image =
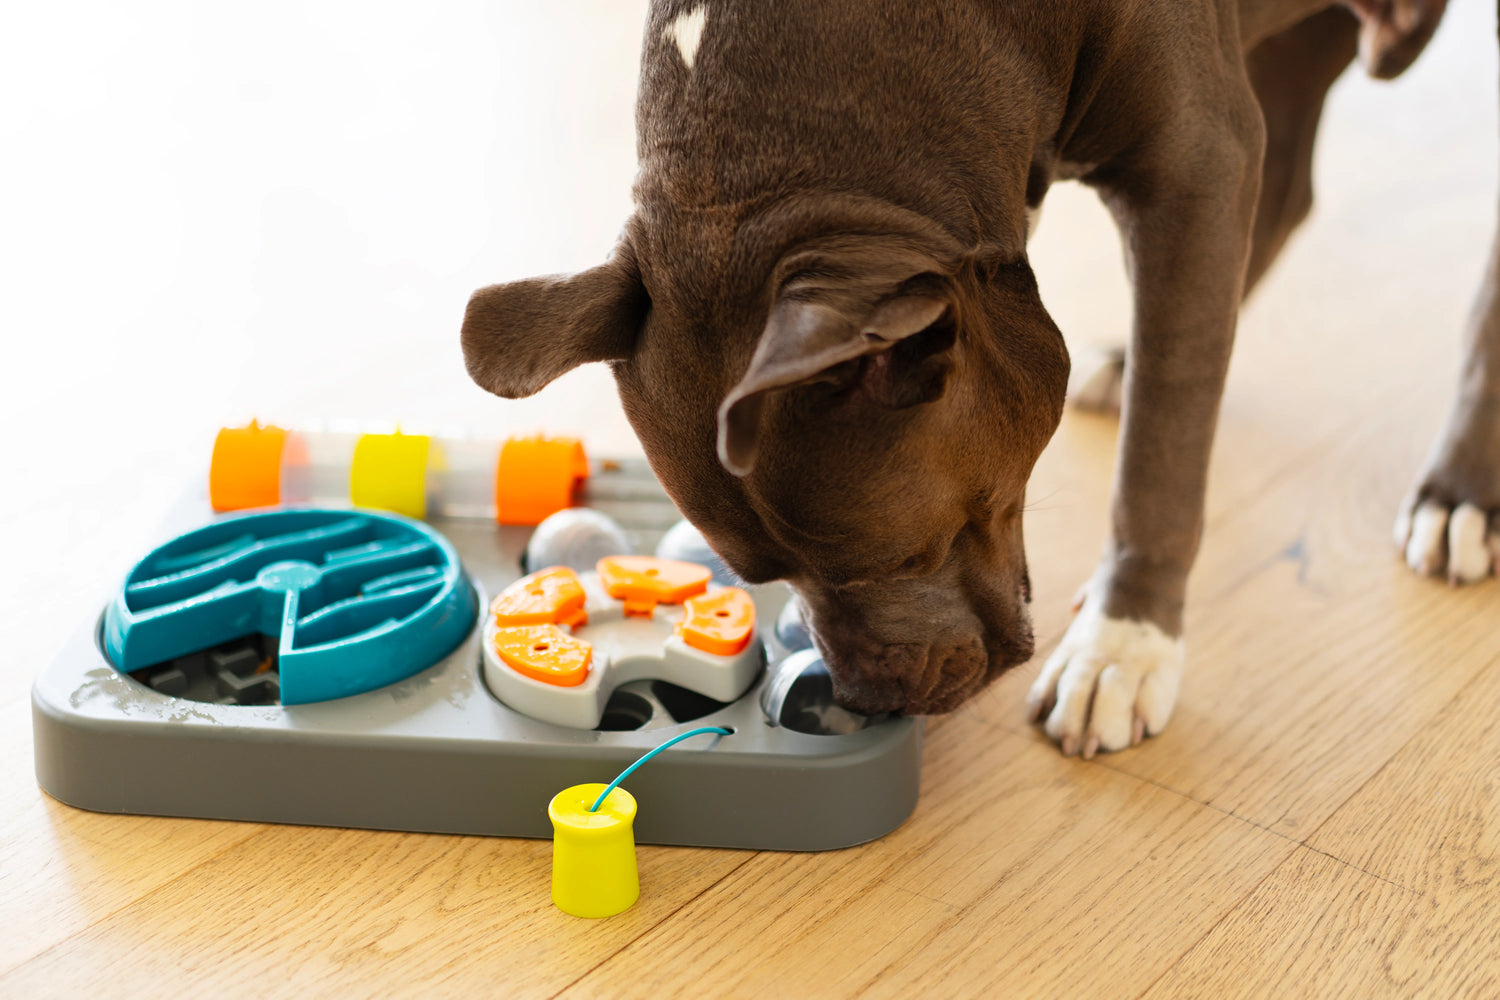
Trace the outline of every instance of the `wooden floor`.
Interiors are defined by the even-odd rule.
[[[538,422],[582,428],[604,450],[631,446],[601,372],[580,372],[528,404],[500,404],[465,386],[453,334],[464,293],[499,274],[582,266],[602,254],[628,205],[630,93],[641,5],[580,0],[581,14],[514,13],[530,34],[520,40],[477,6],[412,24],[393,16],[297,21],[306,50],[263,25],[202,24],[150,3],[124,40],[162,47],[154,63],[109,35],[42,34],[84,74],[53,111],[25,119],[22,135],[87,152],[88,125],[141,145],[138,188],[98,192],[72,160],[6,182],[26,238],[4,252],[23,277],[6,307],[5,425],[28,488],[3,497],[9,551],[0,596],[0,997],[499,996],[1500,997],[1500,583],[1456,590],[1409,576],[1391,549],[1389,524],[1443,416],[1463,325],[1491,234],[1497,165],[1493,4],[1459,0],[1422,66],[1392,88],[1350,77],[1336,91],[1319,167],[1320,208],[1244,317],[1216,452],[1207,536],[1191,590],[1188,678],[1169,731],[1138,749],[1088,762],[1065,759],[1022,719],[1033,663],[928,730],[921,801],[908,823],[876,844],[812,855],[641,847],[642,900],[623,916],[596,922],[566,917],[549,903],[550,843],[97,815],[59,805],[34,786],[27,686],[69,630],[87,616],[187,478],[201,473],[212,428],[251,409],[292,422],[312,412],[469,425],[486,434]],[[1109,419],[1070,414],[1038,467],[1026,524],[1041,652],[1061,635],[1069,599],[1101,549],[1116,427]],[[1117,334],[1129,309],[1114,236],[1085,191],[1056,190],[1033,249],[1048,304],[1075,345]],[[206,110],[225,95],[251,136],[277,135],[288,155],[259,154]],[[282,60],[269,77],[254,69],[261,43]],[[333,143],[318,131],[334,114],[347,123]]]

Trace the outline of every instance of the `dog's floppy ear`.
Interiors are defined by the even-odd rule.
[[[472,294],[465,313],[461,336],[467,370],[475,382],[487,390],[506,399],[529,396],[570,370],[588,362],[623,360],[630,356],[649,304],[630,245],[623,240],[607,263],[573,275],[541,277],[483,288]]]
[[[1408,69],[1425,48],[1437,29],[1449,0],[1348,0],[1348,5],[1363,21],[1358,42],[1360,59],[1368,74],[1375,79],[1392,80]]]
[[[933,344],[896,374],[891,360],[900,344],[941,324],[951,308],[950,299],[937,288],[938,274],[919,275],[885,288],[883,296],[869,287],[869,281],[814,281],[811,287],[792,283],[775,303],[745,376],[724,398],[718,413],[718,451],[721,462],[732,474],[744,476],[753,468],[763,407],[770,392],[815,381],[846,362],[882,355],[888,363],[862,368],[856,375],[875,399],[890,406],[909,406],[941,394],[947,367],[946,358],[934,362],[931,355],[953,343],[953,329],[948,324]]]

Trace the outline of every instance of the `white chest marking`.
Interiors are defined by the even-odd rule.
[[[663,34],[675,42],[684,64],[690,71],[693,67],[706,23],[706,9],[702,4],[687,12],[679,15],[667,28]]]

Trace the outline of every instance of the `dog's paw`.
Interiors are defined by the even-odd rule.
[[[1488,511],[1472,503],[1449,504],[1431,500],[1409,499],[1404,503],[1395,528],[1395,541],[1408,566],[1419,575],[1445,577],[1454,585],[1479,582],[1489,576],[1500,562],[1500,510]]]
[[[1081,350],[1073,361],[1067,399],[1073,407],[1084,411],[1119,414],[1121,407],[1125,354],[1124,347],[1097,347]]]
[[[1069,756],[1081,751],[1084,758],[1092,758],[1098,750],[1117,751],[1139,743],[1145,736],[1158,734],[1168,722],[1176,702],[1184,665],[1183,640],[1171,637],[1151,623],[1106,617],[1101,610],[1102,601],[1087,600],[1030,690],[1027,701],[1030,721],[1043,723],[1045,732]]]

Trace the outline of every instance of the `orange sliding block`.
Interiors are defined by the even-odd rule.
[[[586,680],[591,665],[592,649],[589,643],[566,634],[554,624],[501,627],[494,637],[495,650],[502,661],[522,675],[541,682],[560,687],[578,686]]]
[[[548,438],[538,437],[510,438],[502,445],[497,463],[495,497],[498,522],[512,525],[536,525],[554,513],[573,506],[575,493],[590,472],[582,442],[574,438]]]
[[[227,511],[275,505],[280,502],[280,472],[283,450],[287,440],[286,430],[252,421],[247,427],[222,428],[216,437],[209,472],[209,499],[214,511]]]
[[[729,656],[739,653],[748,646],[754,633],[755,619],[755,606],[750,596],[742,589],[731,587],[689,599],[685,605],[686,616],[676,627],[675,632],[690,647],[719,656]]]
[[[491,610],[499,626],[553,624],[577,627],[587,623],[585,591],[576,573],[568,567],[552,567],[527,576],[507,587],[491,604]]]
[[[649,617],[657,604],[679,604],[688,598],[704,593],[711,578],[711,570],[698,564],[647,556],[611,556],[598,561],[597,568],[601,581],[610,596],[624,602],[626,614]]]

